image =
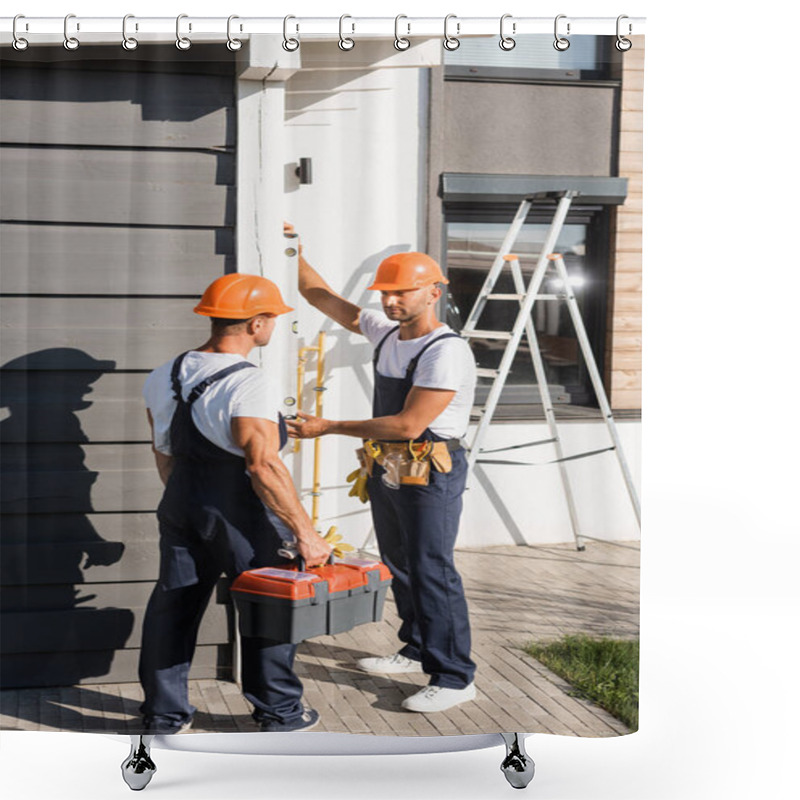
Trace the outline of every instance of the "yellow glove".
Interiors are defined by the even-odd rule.
[[[324,540],[333,547],[333,553],[335,557],[340,558],[347,552],[351,552],[356,549],[352,546],[343,542],[342,541],[342,536],[336,533],[337,529],[337,526],[332,526],[324,536]]]
[[[367,480],[368,476],[366,470],[359,467],[347,476],[347,482],[354,482],[347,496],[356,497],[363,503],[369,502],[369,496],[367,490]]]

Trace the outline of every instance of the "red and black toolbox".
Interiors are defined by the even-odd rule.
[[[343,633],[358,625],[380,620],[391,575],[387,567],[381,562],[352,558],[342,562],[309,569],[267,567],[247,571],[238,576],[230,588],[239,613],[239,628],[242,636],[257,636],[288,643],[297,643],[319,635]]]

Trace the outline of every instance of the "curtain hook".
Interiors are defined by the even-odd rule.
[[[185,51],[189,49],[192,44],[189,38],[182,35],[180,30],[181,24],[181,20],[188,18],[188,14],[179,14],[176,19],[176,47],[180,50]],[[191,24],[188,29],[191,31]]]
[[[555,39],[553,45],[555,49],[561,52],[566,51],[570,45],[570,41],[566,38],[559,35],[558,26],[559,28],[559,20],[568,18],[564,14],[560,14],[555,17],[554,28],[554,33]],[[568,36],[570,33],[570,23],[567,21],[566,31]]]
[[[76,18],[76,14],[66,14],[64,21],[64,40],[63,44],[64,48],[70,51],[77,50],[80,44],[79,40],[75,37],[69,35],[69,20]]]
[[[20,37],[17,31],[17,26],[18,20],[27,18],[23,15],[16,15],[13,20],[12,34],[13,38],[12,45],[15,50],[19,51],[23,51],[27,49],[29,45],[29,43],[27,39]]]
[[[227,38],[228,40],[226,45],[230,52],[235,52],[242,48],[243,44],[241,40],[237,39],[232,36],[232,21],[240,18],[236,15],[232,15],[228,17],[227,26]]]
[[[448,29],[450,19],[457,19],[456,14],[448,14],[444,20],[444,32],[443,47],[450,52],[457,50],[460,46],[460,40],[456,37],[450,37]],[[456,35],[460,34],[460,24],[457,20],[456,25]]]
[[[395,19],[395,36],[394,47],[399,51],[406,51],[411,45],[409,38],[402,38],[399,33],[399,21],[402,19],[407,19],[407,15],[398,15]],[[410,24],[407,22],[407,33],[410,34]]]
[[[339,48],[344,51],[348,51],[352,50],[355,44],[354,40],[348,37],[344,37],[343,30],[343,24],[345,19],[353,19],[348,13],[340,17],[339,24]],[[355,32],[355,24],[351,22],[352,28],[351,34]]]
[[[626,52],[632,48],[632,44],[631,40],[626,38],[621,35],[621,20],[630,18],[626,15],[621,15],[617,18],[616,29],[616,33],[617,39],[615,43],[616,49],[621,52]],[[628,35],[632,34],[632,26],[630,22],[628,24]]]
[[[294,52],[299,48],[300,44],[299,40],[297,38],[288,36],[288,24],[289,20],[297,19],[292,15],[288,15],[284,17],[283,28],[283,41],[282,45],[284,50],[288,52]],[[300,29],[296,24],[296,32]]]
[[[512,18],[512,14],[505,14],[501,17],[500,24],[500,37],[499,46],[502,50],[507,51],[513,50],[516,45],[515,39],[510,36],[506,36],[504,32],[504,24],[506,19]],[[516,34],[516,26],[515,22],[512,22],[512,33]]]
[[[123,17],[122,28],[122,46],[126,51],[130,51],[134,50],[138,47],[139,43],[137,39],[128,35],[127,28],[128,20],[136,18],[132,14],[128,14]],[[136,27],[138,31],[138,26],[136,26]]]

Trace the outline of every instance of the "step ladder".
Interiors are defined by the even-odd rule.
[[[523,199],[488,273],[460,335],[468,339],[507,341],[498,369],[478,369],[478,376],[492,378],[492,384],[485,404],[481,410],[477,428],[468,452],[468,465],[492,462],[479,457],[484,453],[548,443],[554,444],[556,458],[552,463],[558,464],[577,550],[585,549],[567,469],[566,462],[612,450],[616,453],[637,520],[640,526],[640,505],[609,404],[562,256],[554,252],[576,191],[559,193],[558,204],[529,284],[526,288],[517,256],[510,254],[533,203],[539,196]],[[542,357],[532,320],[534,303],[541,302],[566,302],[599,405],[613,444],[601,450],[565,457],[563,451]],[[527,341],[551,439],[484,452],[481,448],[524,333]],[[511,331],[482,330],[475,327],[488,301],[515,300],[519,302],[519,311]],[[562,284],[558,294],[539,294],[549,264],[554,266]],[[505,267],[510,268],[515,290],[513,294],[492,292]]]

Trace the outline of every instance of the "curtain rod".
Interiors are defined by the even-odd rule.
[[[459,17],[453,14],[443,17],[368,17],[345,15],[338,17],[311,17],[295,16],[263,18],[253,17],[199,17],[182,14],[177,17],[135,17],[86,17],[70,14],[65,17],[29,17],[21,15],[0,18],[0,44],[7,45],[24,38],[30,45],[59,43],[69,40],[87,44],[121,43],[123,36],[151,44],[171,42],[181,39],[199,43],[208,43],[244,40],[255,34],[275,34],[301,42],[305,36],[312,40],[403,39],[443,38],[453,41],[462,37],[494,35],[508,39],[527,34],[551,34],[555,40],[575,35],[615,35],[619,38],[645,33],[645,17],[571,17],[563,14],[556,17],[517,17],[507,14],[496,17]]]

